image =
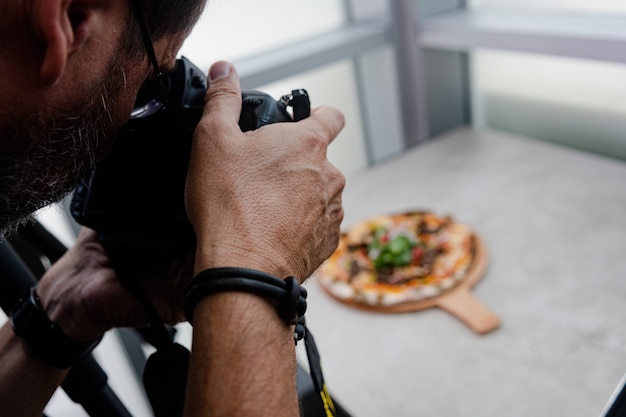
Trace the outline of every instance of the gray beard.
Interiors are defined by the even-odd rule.
[[[0,236],[12,233],[22,224],[31,220],[34,212],[43,207],[60,200],[75,188],[78,183],[92,172],[98,160],[102,158],[111,147],[116,129],[107,106],[112,106],[124,85],[123,70],[116,61],[110,65],[107,80],[101,89],[72,106],[72,111],[57,111],[50,115],[35,114],[23,120],[19,120],[7,131],[0,131]]]

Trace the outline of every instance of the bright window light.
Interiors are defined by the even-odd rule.
[[[210,0],[202,17],[180,51],[202,69],[207,69],[212,62],[223,59],[232,60],[258,53],[341,27],[346,21],[346,12],[343,0],[314,0],[304,1],[282,0]]]

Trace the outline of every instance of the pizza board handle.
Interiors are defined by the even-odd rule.
[[[440,296],[437,300],[436,305],[455,316],[476,332],[480,334],[485,334],[497,328],[500,323],[499,317],[474,297],[470,289],[464,286],[462,286]]]

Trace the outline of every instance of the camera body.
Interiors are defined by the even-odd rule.
[[[110,153],[96,168],[90,178],[77,186],[70,204],[70,212],[78,223],[96,230],[105,247],[132,251],[137,259],[177,258],[195,245],[195,235],[186,215],[184,204],[184,190],[193,133],[201,117],[207,85],[205,75],[185,57],[177,61],[176,69],[161,82],[159,95],[144,91],[138,98],[130,119],[120,132]],[[242,94],[242,111],[239,124],[242,131],[254,130],[269,123],[298,121],[310,115],[310,104],[306,90],[294,90],[290,96],[283,96],[278,102],[266,94],[252,90]],[[292,114],[287,110],[292,106]]]

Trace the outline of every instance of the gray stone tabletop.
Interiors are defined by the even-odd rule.
[[[309,301],[307,321],[319,347],[327,383],[331,392],[354,417],[412,416],[459,417],[598,416],[626,370],[626,163],[526,138],[497,132],[459,129],[417,147],[399,157],[348,178],[344,199],[344,227],[373,215],[416,209],[427,209],[452,216],[469,225],[485,240],[489,254],[489,269],[473,290],[473,295],[502,319],[500,328],[485,335],[478,335],[454,317],[440,309],[400,314],[378,314],[352,309],[329,298],[312,278],[308,281]],[[299,349],[300,362],[307,363],[302,345]]]

